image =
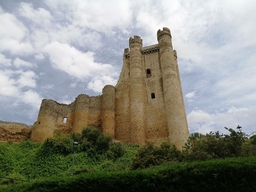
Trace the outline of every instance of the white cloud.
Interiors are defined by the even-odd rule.
[[[195,91],[188,93],[184,96],[189,99],[190,99],[194,97],[195,95]]]
[[[13,79],[11,78],[12,72],[10,71],[1,71],[0,69],[0,76],[1,82],[0,91],[0,95],[13,97],[17,97],[19,95],[20,91],[18,87],[17,88],[15,79]]]
[[[13,65],[18,68],[23,67],[33,67],[33,64],[29,62],[23,60],[17,57],[18,58],[15,58],[14,62],[13,60]]]
[[[92,1],[82,1],[76,0],[72,1],[66,0],[59,0],[54,1],[48,0],[46,2],[48,6],[52,8],[57,14],[57,18],[65,14],[65,18],[73,24],[73,25],[83,27],[81,28],[86,28],[111,35],[113,33],[112,29],[117,28],[123,30],[131,24],[132,20],[132,12],[131,7],[129,1],[120,1],[116,0],[109,2],[102,0],[96,1],[98,2]]]
[[[248,134],[254,131],[256,122],[255,115],[256,112],[255,107],[247,108],[238,108],[231,106],[233,107],[231,107],[225,111],[218,112],[212,113],[208,113],[202,110],[194,110],[188,114],[188,122],[190,130],[190,132],[199,132],[205,134],[210,132],[211,131],[216,132],[214,131],[220,130],[218,131],[224,132],[224,127],[229,127],[235,129],[237,125],[241,125],[243,127],[243,131]]]
[[[98,63],[94,61],[94,53],[90,52],[85,53],[78,50],[77,49],[66,44],[62,44],[58,42],[54,42],[45,46],[44,50],[49,56],[52,63],[54,67],[65,72],[71,76],[77,78],[81,80],[87,79],[92,77],[94,79],[95,77],[99,78],[97,82],[93,80],[95,86],[92,86],[92,82],[88,88],[94,89],[94,87],[100,85],[100,83],[105,83],[114,82],[113,75],[116,75],[115,71],[111,65],[107,64]]]
[[[6,56],[0,53],[0,66],[3,67],[11,66],[12,65],[11,62],[13,60],[6,58]]]
[[[1,81],[0,92],[0,97],[5,96],[15,98],[17,99],[17,102],[24,102],[28,104],[30,104],[29,100],[30,99],[26,98],[29,95],[21,90],[24,88],[35,88],[36,86],[36,80],[35,82],[36,75],[33,71],[11,70],[7,70],[1,71],[0,69],[0,77]],[[34,91],[31,91],[27,93],[33,92]],[[36,94],[35,92],[34,95]]]
[[[41,27],[44,26],[44,27],[51,24],[53,19],[50,12],[49,11],[42,8],[40,8],[36,10],[34,9],[32,4],[30,3],[23,3],[23,1],[20,5],[19,11],[20,15],[32,21],[38,25],[37,27]]]
[[[43,60],[44,58],[43,54],[41,53],[37,54],[33,56],[38,60]]]
[[[39,107],[42,100],[42,97],[36,92],[32,90],[27,90],[29,91],[24,92],[21,96],[22,101],[34,107],[38,108],[38,105]]]
[[[19,87],[30,87],[35,88],[36,86],[36,80],[34,80],[38,77],[37,76],[33,71],[19,71],[15,74],[20,74],[19,78],[17,79],[17,83]]]
[[[33,52],[33,49],[30,43],[26,40],[26,36],[28,35],[28,31],[24,24],[15,17],[17,16],[8,13],[4,13],[1,8],[0,11],[0,51],[8,51],[12,53],[13,54],[27,54]]]
[[[99,76],[93,77],[91,81],[90,81],[88,85],[88,89],[92,89],[95,92],[101,92],[104,86],[107,85],[115,85],[117,80],[110,76],[108,76],[102,75],[104,76]]]

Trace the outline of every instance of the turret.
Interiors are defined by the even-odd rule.
[[[158,42],[159,46],[160,63],[162,72],[163,82],[164,103],[168,126],[169,136],[169,141],[176,146],[181,150],[188,137],[188,129],[185,110],[183,98],[181,85],[179,77],[179,74],[176,57],[175,56],[176,52],[173,51],[171,39],[171,34],[169,28],[163,28],[163,30],[158,30],[157,35]]]
[[[41,142],[45,140],[46,138],[51,137],[54,135],[55,127],[56,122],[58,117],[54,109],[58,107],[58,105],[55,101],[51,100],[43,99],[41,103],[41,106],[39,111],[38,118],[34,125],[32,129],[31,138],[32,141],[37,142]]]
[[[81,133],[82,129],[88,126],[88,122],[89,106],[89,96],[84,94],[82,94],[78,96],[75,101],[75,105],[73,129],[72,132]]]
[[[144,69],[142,63],[142,56],[141,52],[142,46],[142,39],[138,36],[134,36],[129,39],[130,53],[130,119],[131,125],[130,123],[131,135],[131,142],[133,143],[144,144],[145,138],[145,118],[144,120],[145,100],[146,96],[144,76]]]
[[[102,101],[102,131],[103,133],[111,136],[114,138],[115,136],[115,87],[111,85],[107,85],[103,88]]]

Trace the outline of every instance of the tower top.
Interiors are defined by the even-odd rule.
[[[169,35],[171,38],[171,32],[169,28],[165,27],[163,27],[163,30],[160,30],[160,28],[157,32],[157,39],[159,42],[159,38],[163,35]]]
[[[130,37],[129,42],[130,47],[131,45],[131,44],[135,43],[139,43],[142,47],[142,40],[140,36],[133,36],[135,37]]]

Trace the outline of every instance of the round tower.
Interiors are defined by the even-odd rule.
[[[30,139],[34,142],[43,142],[46,138],[53,137],[55,129],[55,125],[57,120],[57,116],[54,110],[57,106],[56,102],[52,100],[43,99],[41,103],[41,105],[38,116],[37,120],[33,126]]]
[[[179,73],[176,59],[174,53],[172,46],[171,35],[169,28],[163,28],[163,30],[158,30],[157,35],[158,42],[159,46],[159,53],[161,69],[162,73],[164,98],[164,102],[167,120],[168,126],[169,135],[169,139],[170,143],[174,144],[177,148],[181,150],[183,145],[187,141],[189,134],[188,129],[185,109],[181,85],[179,77]]]
[[[114,139],[115,133],[115,87],[111,85],[107,85],[103,88],[102,101],[102,131],[103,133],[112,136]]]
[[[89,96],[84,94],[82,94],[78,96],[75,101],[75,107],[74,116],[72,132],[81,133],[83,128],[84,128],[88,126],[88,122],[89,106]]]
[[[141,52],[142,46],[142,39],[138,36],[134,36],[129,39],[130,55],[130,117],[131,141],[132,143],[143,144],[145,143],[145,131],[144,108],[145,108],[144,104],[146,96],[145,93],[144,71],[142,63],[142,56]]]

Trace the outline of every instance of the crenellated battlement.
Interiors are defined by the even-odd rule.
[[[141,47],[142,45],[142,40],[140,36],[133,36],[135,37],[130,37],[129,40],[129,44],[131,47],[131,44],[136,43],[140,44]]]
[[[165,35],[169,35],[171,38],[171,32],[169,28],[165,27],[163,27],[163,30],[160,30],[160,28],[157,32],[157,38],[158,42],[159,40],[161,37],[161,36]]]

